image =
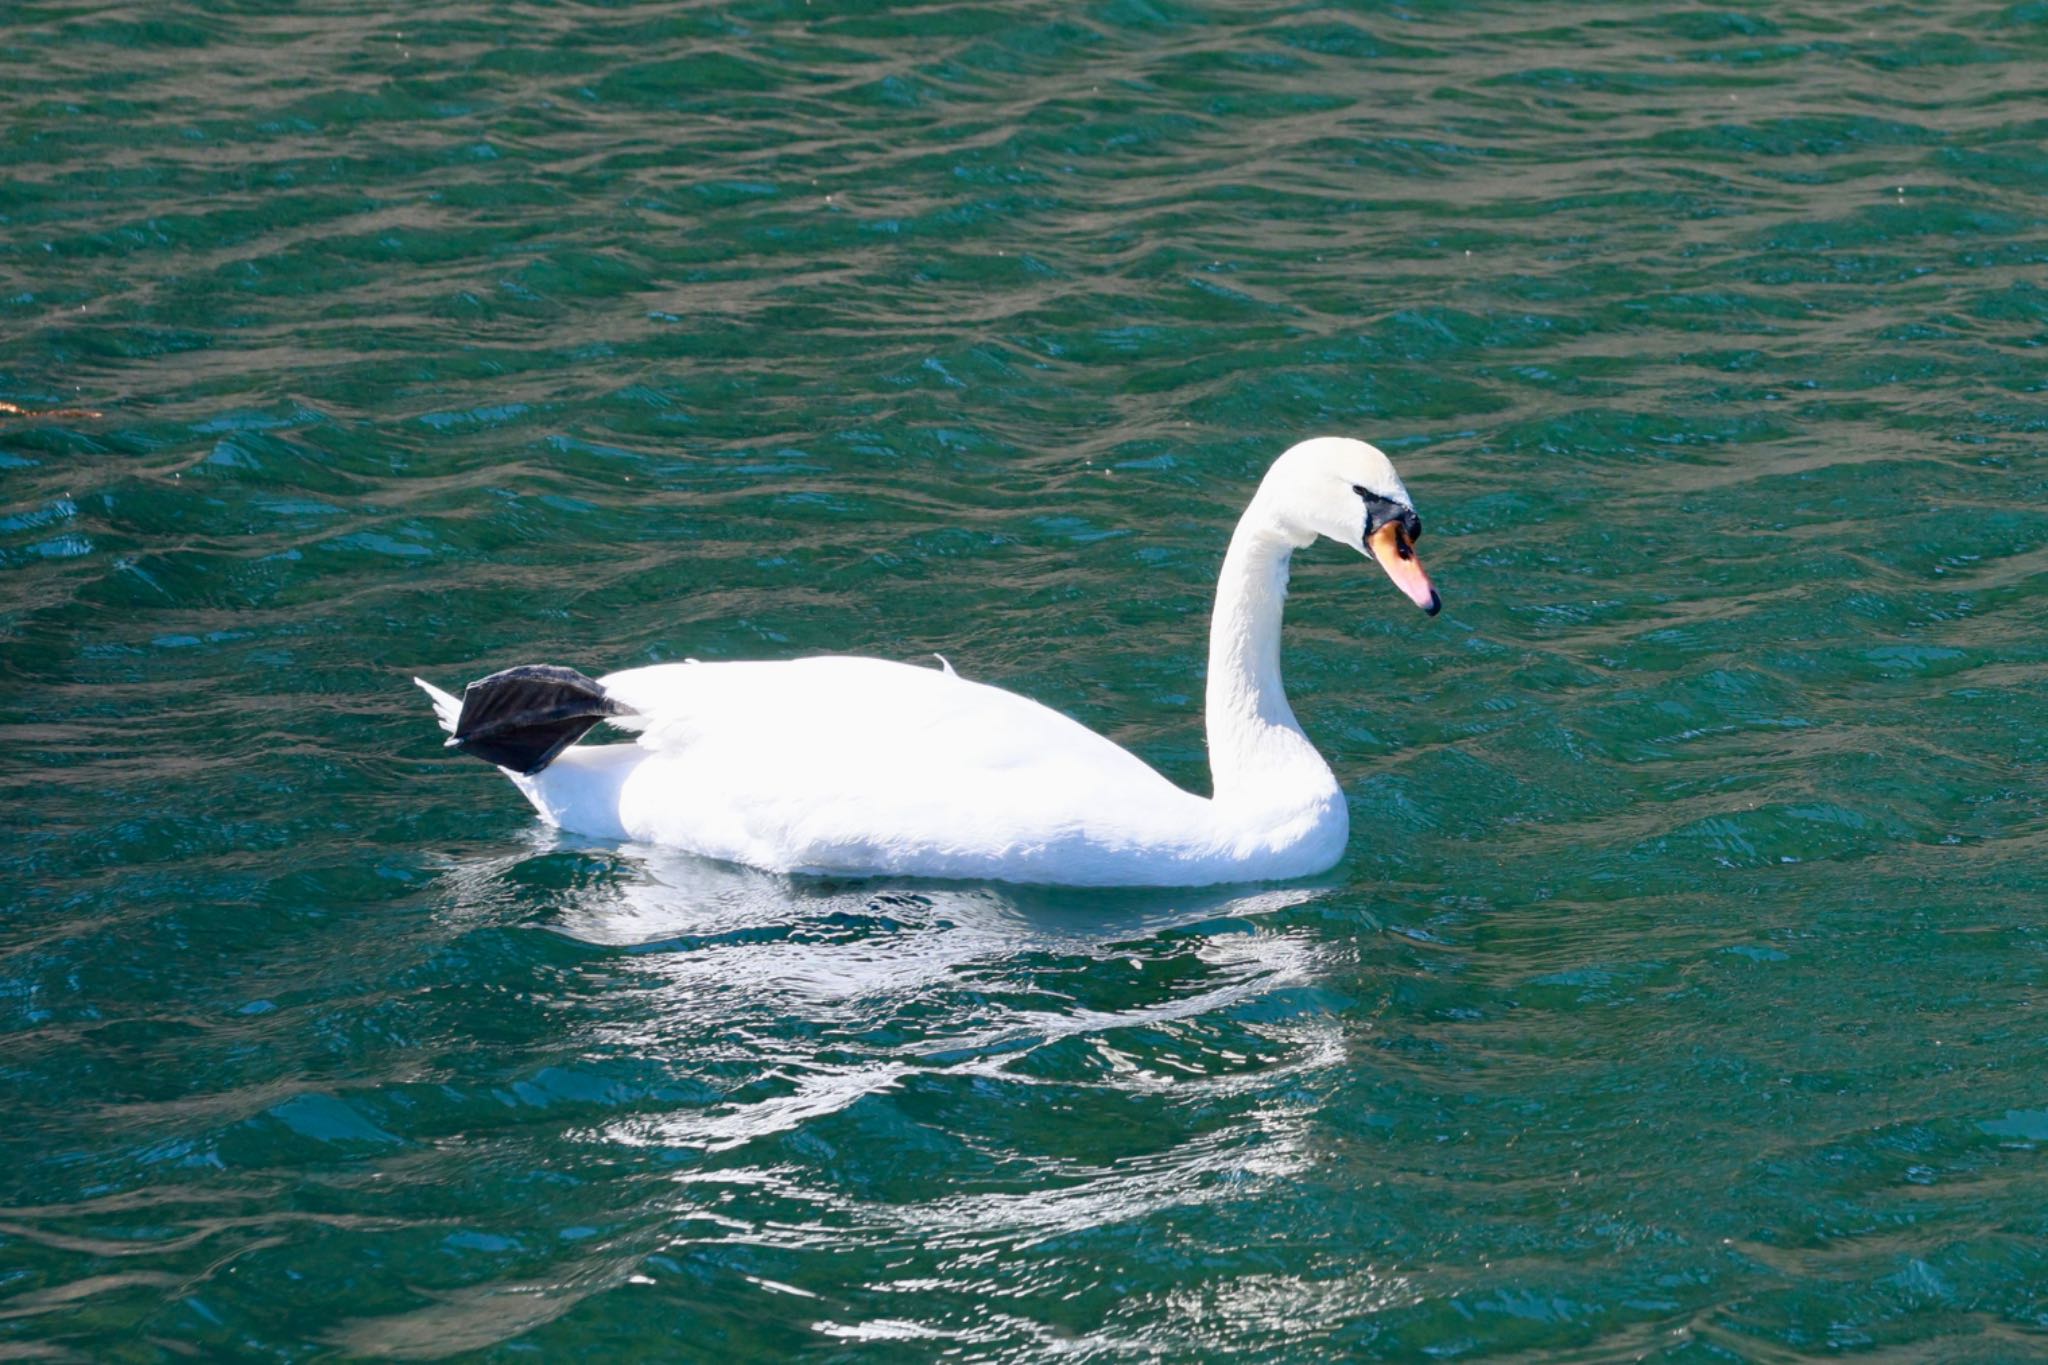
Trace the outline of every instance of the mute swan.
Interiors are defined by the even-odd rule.
[[[1371,556],[1414,603],[1433,616],[1441,604],[1412,548],[1422,523],[1385,454],[1362,441],[1324,436],[1292,446],[1271,465],[1236,528],[1223,562],[1211,625],[1205,719],[1215,795],[1207,799],[1179,789],[1129,752],[1040,703],[952,672],[870,658],[826,656],[775,662],[691,662],[628,669],[593,680],[569,668],[524,665],[475,681],[460,700],[422,680],[452,746],[499,765],[548,823],[589,836],[638,840],[777,872],[898,875],[1085,886],[1186,886],[1293,878],[1325,871],[1341,857],[1348,837],[1348,808],[1334,775],[1301,730],[1282,690],[1279,635],[1291,553],[1323,535]],[[600,720],[639,733],[637,743],[569,748]]]

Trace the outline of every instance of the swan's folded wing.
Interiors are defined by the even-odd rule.
[[[1133,865],[1171,863],[1214,851],[1208,802],[1177,789],[1138,758],[1062,714],[1016,694],[933,669],[858,658],[818,658],[776,663],[715,663],[634,670],[602,679],[606,693],[645,721],[638,743],[650,756],[632,769],[617,798],[620,825],[633,837],[776,870],[855,870],[897,866],[943,876],[1001,875],[1110,883],[1130,875]]]
[[[1095,783],[1164,782],[1142,761],[1077,722],[1028,698],[940,670],[859,657],[822,657],[772,663],[745,662],[668,665],[617,673],[602,680],[607,695],[634,711],[642,748],[691,757],[749,788],[788,783],[784,790],[867,791],[906,786],[933,789],[968,783],[982,790],[1003,777],[1029,771]]]

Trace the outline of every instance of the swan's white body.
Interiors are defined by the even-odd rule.
[[[1183,792],[1133,755],[1068,718],[1025,697],[932,668],[851,656],[788,661],[679,664],[629,670],[599,679],[606,693],[650,720],[638,744],[573,747],[538,775],[513,778],[545,819],[568,830],[685,848],[699,854],[778,871],[863,873],[882,870],[932,877],[1098,885],[1190,884],[1299,875],[1329,866],[1343,850],[1347,828],[1345,806],[1333,780],[1261,819],[1223,819],[1214,802]]]
[[[697,662],[630,669],[597,680],[605,697],[627,711],[611,723],[639,731],[638,743],[572,747],[532,776],[506,771],[546,821],[585,835],[643,841],[779,872],[874,874],[1095,886],[1183,886],[1302,877],[1332,867],[1348,841],[1348,809],[1336,779],[1300,729],[1282,691],[1277,647],[1291,551],[1322,533],[1366,549],[1369,513],[1336,514],[1337,529],[1292,505],[1332,467],[1354,505],[1370,486],[1382,502],[1408,500],[1384,455],[1362,443],[1329,439],[1297,446],[1276,463],[1235,531],[1220,578],[1209,655],[1207,722],[1215,795],[1204,799],[1174,786],[1140,759],[1060,713],[1022,696],[939,669],[857,657],[817,657],[778,662]],[[451,734],[463,703],[423,682]]]

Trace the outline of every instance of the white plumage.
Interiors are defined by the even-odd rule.
[[[775,871],[897,875],[1078,885],[1189,885],[1289,878],[1325,870],[1342,855],[1349,822],[1340,786],[1297,725],[1280,686],[1277,642],[1290,552],[1322,533],[1375,556],[1418,603],[1434,612],[1436,602],[1409,543],[1420,527],[1398,478],[1381,452],[1361,442],[1326,438],[1296,446],[1275,463],[1240,523],[1225,560],[1212,627],[1207,721],[1217,794],[1207,799],[1179,789],[1135,756],[1065,716],[1028,698],[936,668],[857,657],[817,657],[775,662],[695,662],[630,669],[597,679],[615,725],[639,731],[637,743],[571,747],[534,774],[506,772],[548,822],[587,835],[638,840]],[[444,729],[457,733],[463,703],[422,680]]]

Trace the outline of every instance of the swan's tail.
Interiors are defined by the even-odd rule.
[[[422,678],[415,676],[412,681],[427,693],[433,705],[440,727],[452,737],[457,729],[462,705],[461,700]]]
[[[419,678],[413,679],[431,698],[441,727],[451,735],[447,744],[521,775],[536,775],[601,720],[625,713],[625,708],[606,696],[601,684],[573,669],[546,664],[510,668],[469,684],[460,700]]]

